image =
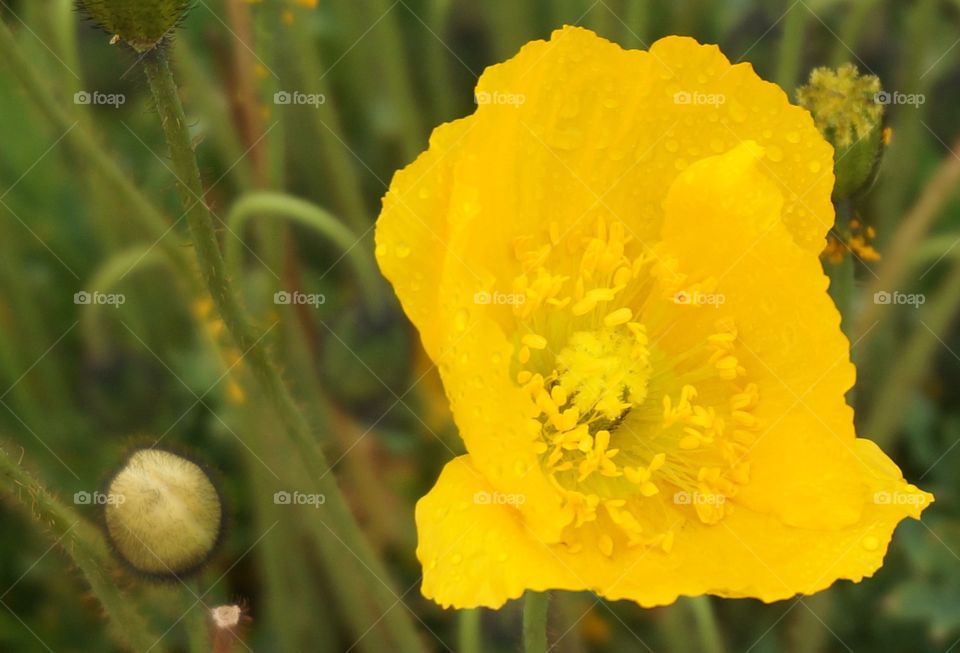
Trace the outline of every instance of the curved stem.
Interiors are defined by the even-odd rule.
[[[312,229],[331,241],[339,248],[352,266],[364,291],[364,299],[371,310],[380,310],[384,304],[384,287],[377,272],[375,261],[368,250],[359,246],[360,239],[335,217],[323,209],[307,201],[283,193],[273,192],[257,192],[246,195],[234,203],[227,217],[227,224],[233,233],[242,235],[244,227],[249,220],[257,216],[278,218],[286,217]],[[228,278],[239,279],[240,264],[239,237],[225,241],[225,262]]]
[[[145,620],[128,598],[121,596],[108,567],[106,550],[95,529],[73,510],[59,501],[38,481],[28,474],[12,456],[0,447],[0,487],[18,499],[38,523],[49,529],[62,549],[80,570],[87,581],[93,594],[103,606],[110,619],[117,637],[132,651],[161,650],[157,645],[160,640],[149,628]]]
[[[525,653],[546,653],[548,649],[547,635],[546,631],[549,602],[549,592],[534,592],[528,590],[525,595],[523,613],[523,640]]]
[[[159,250],[148,244],[141,244],[129,247],[115,254],[99,267],[86,286],[99,292],[108,292],[115,287],[136,268],[142,271],[143,266],[170,262]],[[106,337],[104,330],[97,328],[104,323],[98,318],[104,317],[106,308],[101,305],[89,305],[80,315],[81,331],[95,353],[103,351]]]
[[[326,515],[331,526],[331,534],[358,559],[370,574],[356,579],[357,586],[364,585],[384,617],[384,621],[399,651],[422,651],[422,646],[412,622],[405,610],[394,609],[398,595],[385,581],[389,576],[383,563],[376,555],[355,520],[332,474],[326,457],[277,369],[267,354],[262,335],[256,333],[227,276],[211,215],[202,200],[203,192],[198,166],[192,149],[182,106],[164,48],[156,48],[144,58],[143,64],[170,151],[171,160],[197,258],[204,280],[229,334],[244,356],[261,390],[281,421],[284,433],[297,450],[300,460],[316,478],[317,487],[326,498]],[[343,564],[342,560],[327,559],[328,564]]]

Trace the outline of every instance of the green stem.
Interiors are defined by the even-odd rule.
[[[205,603],[196,598],[202,596],[203,591],[197,581],[188,581],[188,586],[181,586],[178,592],[181,596],[182,610],[187,613],[184,619],[184,625],[187,635],[189,653],[205,653],[210,650],[210,641],[208,625],[208,613]]]
[[[130,209],[125,213],[139,220],[146,235],[159,239],[159,245],[177,265],[179,271],[189,269],[189,261],[179,244],[164,236],[170,228],[165,218],[139,190],[120,168],[115,159],[105,152],[83,124],[79,124],[62,109],[63,99],[57,99],[48,87],[43,76],[21,52],[11,31],[4,22],[0,20],[0,59],[8,63],[8,67],[19,80],[44,115],[59,129],[68,133],[65,139],[75,150],[85,167],[98,171],[119,198]]]
[[[724,649],[723,640],[715,616],[712,605],[708,596],[691,597],[688,601],[702,646],[700,650],[706,653],[723,653]]]
[[[884,265],[879,267],[878,276],[867,290],[866,296],[870,301],[876,292],[900,290],[905,275],[911,269],[910,262],[945,205],[955,195],[960,179],[960,159],[951,151],[945,157],[913,206],[901,220],[895,232],[887,239],[889,246],[884,253]],[[857,320],[853,335],[860,337],[875,325],[884,306],[868,301]],[[960,151],[960,140],[954,142],[952,151]]]
[[[336,245],[353,268],[364,291],[364,299],[371,310],[378,311],[385,305],[385,289],[378,274],[375,262],[368,249],[359,245],[359,240],[355,234],[327,211],[307,201],[283,193],[273,192],[258,192],[246,195],[233,204],[227,218],[227,225],[234,234],[241,235],[246,222],[256,216],[279,218],[287,217],[318,232]],[[227,240],[225,246],[225,261],[228,277],[238,280],[240,271],[240,237]]]
[[[39,482],[30,475],[4,450],[0,448],[0,486],[21,502],[38,524],[48,528],[62,549],[80,570],[89,584],[92,592],[103,606],[110,619],[117,638],[130,650],[143,651],[150,649],[158,651],[162,650],[157,643],[159,639],[149,628],[146,622],[128,598],[121,595],[108,569],[106,549],[95,529],[73,510],[59,501]]]
[[[87,286],[96,291],[106,293],[114,289],[135,267],[139,272],[149,266],[170,262],[161,252],[148,244],[139,244],[125,249],[113,255],[96,270]],[[81,331],[94,354],[103,353],[111,344],[108,332],[101,328],[103,317],[112,316],[117,309],[100,305],[90,305],[80,313],[80,321]],[[134,323],[134,331],[139,334],[145,332]],[[133,318],[138,318],[140,314],[134,314]]]
[[[245,355],[245,359],[261,389],[282,422],[284,432],[300,454],[299,459],[317,478],[317,485],[326,498],[327,515],[337,536],[371,571],[370,578],[354,579],[357,585],[365,585],[384,615],[384,621],[394,638],[398,651],[419,651],[423,648],[406,610],[394,609],[398,595],[384,582],[389,576],[385,567],[375,554],[355,520],[333,476],[329,473],[330,467],[308,424],[252,326],[227,277],[212,218],[203,202],[197,200],[203,193],[198,166],[191,146],[181,103],[165,51],[159,47],[144,58],[143,63],[170,152],[171,160],[202,275],[222,319],[234,342]]]
[[[902,424],[907,404],[911,401],[918,383],[936,351],[943,346],[943,334],[947,333],[960,308],[960,261],[955,261],[941,287],[922,309],[912,335],[899,351],[889,372],[883,376],[884,382],[872,404],[873,408],[867,419],[864,433],[884,448],[888,447],[895,434]]]
[[[481,621],[482,613],[480,608],[459,611],[458,618],[458,651],[461,653],[481,653],[482,649],[481,640]]]
[[[291,59],[299,85],[311,92],[315,89],[325,95],[325,101],[316,108],[305,111],[294,107],[281,107],[281,113],[291,132],[296,133],[299,122],[311,122],[320,146],[320,155],[326,164],[325,169],[329,178],[327,188],[334,206],[355,231],[363,231],[370,225],[370,217],[364,197],[358,162],[347,143],[341,114],[343,110],[331,90],[331,83],[325,70],[321,67],[319,53],[313,42],[308,19],[295,21],[294,25],[284,28],[292,31],[289,44]],[[295,139],[292,144],[310,157],[317,155],[310,139]],[[349,78],[360,87],[366,89],[371,85],[361,83],[355,74]],[[355,5],[351,5],[347,11],[350,16],[359,13]]]
[[[791,94],[796,85],[802,58],[804,28],[811,13],[805,7],[793,6],[784,20],[784,32],[780,40],[777,67],[775,77],[777,84]]]
[[[525,595],[523,613],[523,640],[525,653],[544,653],[548,650],[547,633],[547,622],[550,593],[527,591]]]

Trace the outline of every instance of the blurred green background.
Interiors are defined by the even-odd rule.
[[[419,595],[412,506],[461,449],[436,376],[383,280],[358,275],[371,261],[373,223],[391,175],[424,148],[433,125],[471,113],[476,75],[563,24],[581,24],[626,47],[644,48],[662,35],[683,34],[714,44],[793,94],[814,67],[852,62],[893,92],[923,94],[923,104],[890,106],[886,118],[892,137],[875,185],[844,208],[875,229],[880,261],[845,256],[857,276],[852,306],[845,316],[860,374],[854,394],[859,434],[877,440],[911,480],[938,497],[922,521],[900,525],[882,570],[858,586],[844,581],[815,596],[768,605],[752,600],[691,602],[650,610],[581,593],[558,596],[549,626],[558,651],[948,651],[960,643],[960,510],[956,502],[960,441],[960,342],[954,321],[960,306],[960,2],[953,0],[654,1],[650,0],[198,0],[172,44],[175,67],[211,209],[257,330],[290,383],[370,541],[393,575],[394,618],[412,619],[427,650],[468,651],[471,628],[482,630],[482,651],[518,650],[519,606],[464,615],[442,610]],[[137,57],[78,15],[70,0],[3,1],[0,16],[16,43],[4,44],[0,66],[0,448],[5,452],[0,503],[0,651],[124,651],[72,555],[91,537],[99,570],[156,635],[155,651],[204,651],[204,613],[210,606],[240,601],[249,616],[238,651],[387,651],[385,623],[344,598],[344,578],[378,582],[325,523],[322,508],[274,504],[274,493],[310,488],[272,413],[207,300],[174,269],[170,253],[191,254],[157,115]],[[199,577],[181,583],[149,583],[110,561],[94,531],[100,509],[74,502],[75,493],[99,490],[132,444],[155,442],[188,450],[217,470],[230,511],[225,545]],[[271,219],[256,203],[278,191],[312,202],[342,222],[349,251],[305,222]],[[89,154],[97,147],[159,213],[152,222]],[[923,306],[874,304],[877,291],[924,294]],[[67,506],[66,522],[50,519],[50,496],[14,471],[25,470]],[[275,303],[277,291],[324,297],[318,306]],[[83,303],[79,291],[122,297],[122,305]],[[285,104],[281,93],[301,93],[315,99]]]

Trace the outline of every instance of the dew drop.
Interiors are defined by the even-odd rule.
[[[728,105],[728,112],[731,120],[735,122],[741,123],[746,120],[746,111],[742,104],[735,100],[732,100]]]
[[[795,131],[790,131],[786,133],[785,137],[787,141],[794,144],[799,143],[800,139],[800,135]]]
[[[679,149],[679,144],[675,139],[670,139],[665,142],[665,149],[670,152],[677,152]]]
[[[466,330],[468,323],[469,319],[469,315],[466,309],[461,308],[457,312],[455,316],[454,322],[456,330],[461,332]]]
[[[868,551],[874,551],[878,549],[880,544],[878,538],[872,535],[868,535],[862,539],[861,543],[864,549]]]
[[[818,173],[821,169],[821,165],[819,161],[810,161],[808,165],[808,169],[813,173]]]
[[[775,145],[770,145],[766,150],[766,155],[768,159],[775,162],[779,162],[783,160],[783,153],[781,148]]]
[[[411,248],[406,243],[399,243],[395,248],[395,253],[398,258],[405,258],[409,256],[411,252]]]

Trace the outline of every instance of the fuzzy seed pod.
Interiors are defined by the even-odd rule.
[[[162,577],[181,577],[195,571],[209,559],[220,539],[223,521],[222,501],[216,488],[204,470],[194,462],[165,450],[149,448],[135,451],[109,484],[108,493],[119,500],[107,504],[105,518],[108,536],[116,551],[133,569],[148,575]]]

